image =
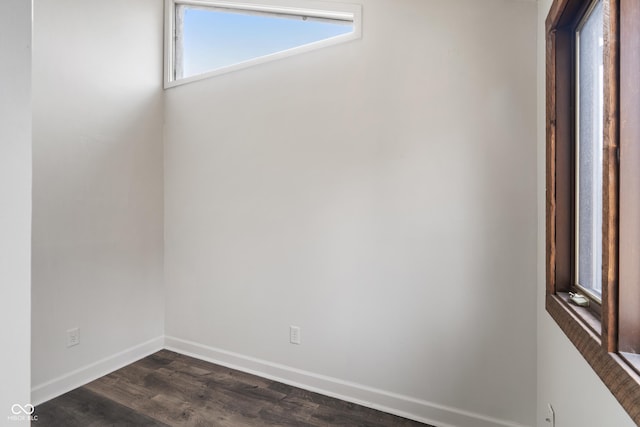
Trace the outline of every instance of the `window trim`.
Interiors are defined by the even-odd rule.
[[[637,77],[640,73],[640,59],[637,54],[640,47],[640,4],[636,1],[623,0],[620,5],[620,28],[621,32],[620,43],[622,53],[620,59],[621,72],[619,85],[622,89],[620,95],[620,158],[621,162],[620,187],[623,194],[631,194],[635,196],[621,199],[620,208],[620,283],[617,295],[619,299],[618,316],[619,351],[629,351],[631,347],[636,353],[640,353],[640,311],[634,303],[640,300],[640,268],[635,255],[640,251],[640,224],[637,220],[640,210],[640,166],[636,159],[640,158],[640,125],[637,119],[640,114],[640,88]],[[639,358],[632,358],[638,367]],[[624,55],[626,51],[637,53]]]
[[[591,0],[554,0],[546,21],[546,209],[546,309],[634,421],[640,425],[640,382],[639,367],[626,355],[619,352],[618,341],[619,291],[629,284],[619,285],[620,272],[627,268],[624,264],[619,264],[620,236],[624,221],[620,223],[620,180],[626,177],[620,174],[620,164],[625,165],[625,140],[620,138],[621,131],[626,131],[625,114],[640,110],[640,97],[637,90],[634,97],[620,97],[620,84],[630,75],[640,70],[640,61],[626,60],[640,37],[640,11],[637,0],[604,0],[605,14],[604,39],[604,106],[603,199],[602,303],[600,319],[578,307],[569,304],[566,295],[573,283],[573,223],[575,219],[573,202],[575,181],[574,167],[572,161],[575,148],[575,106],[574,45],[572,39],[577,22],[590,4]],[[629,151],[639,151],[640,130],[629,131],[635,137],[635,143],[627,142]],[[640,291],[640,280],[631,285]]]
[[[165,0],[164,53],[164,88],[166,89],[223,74],[322,48],[362,38],[362,6],[358,4],[329,3],[313,1],[297,0],[300,6],[290,7],[291,2],[284,4],[277,1],[269,0],[267,5],[264,0],[260,2],[244,1],[242,3],[230,1],[216,0]],[[176,18],[175,13],[176,5],[188,5],[273,14],[282,14],[341,20],[353,22],[353,28],[352,32],[259,57],[197,75],[184,78],[176,79],[174,73],[176,61]]]

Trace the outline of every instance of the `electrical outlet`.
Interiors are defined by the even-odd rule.
[[[547,413],[545,420],[547,423],[549,427],[555,427],[555,415],[554,410],[551,404],[548,404]]]
[[[301,331],[300,327],[296,326],[290,326],[290,343],[299,345],[300,343],[301,345]]]
[[[79,328],[75,328],[67,330],[67,347],[71,347],[79,344]]]

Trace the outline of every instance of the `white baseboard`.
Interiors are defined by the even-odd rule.
[[[459,409],[373,388],[367,386],[309,372],[176,338],[167,336],[156,338],[81,368],[42,384],[34,386],[31,391],[31,401],[33,405],[38,405],[72,390],[165,348],[179,353],[311,391],[439,427],[527,427],[523,425]]]
[[[31,403],[35,406],[61,395],[121,368],[158,351],[164,348],[164,337],[161,336],[113,355],[54,379],[45,383],[34,386],[31,390]]]
[[[165,349],[273,380],[382,411],[439,427],[526,427],[520,424],[450,407],[341,380],[238,354],[173,337],[165,336]]]

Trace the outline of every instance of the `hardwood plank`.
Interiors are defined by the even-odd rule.
[[[100,427],[104,426],[123,427],[168,427],[168,425],[117,403],[112,400],[83,388],[79,388],[55,399],[38,406],[35,412],[38,418],[37,425],[44,427],[50,426],[55,427],[61,426],[70,427]]]
[[[289,426],[293,427],[360,426],[381,427],[408,426],[426,426],[420,423],[245,373],[168,351],[163,350],[37,407],[47,416],[48,425],[82,426],[129,425],[186,427]],[[64,419],[74,414],[71,425]],[[117,424],[132,420],[132,424]],[[149,419],[149,423],[134,424]]]

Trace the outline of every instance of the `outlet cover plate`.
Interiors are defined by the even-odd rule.
[[[290,326],[290,343],[293,344],[300,345],[301,343],[301,331],[300,327],[296,326]]]
[[[547,416],[545,417],[545,421],[546,421],[549,427],[555,427],[555,415],[554,410],[551,404],[548,404],[547,411]]]
[[[71,347],[79,344],[79,328],[74,328],[67,330],[67,347]]]

